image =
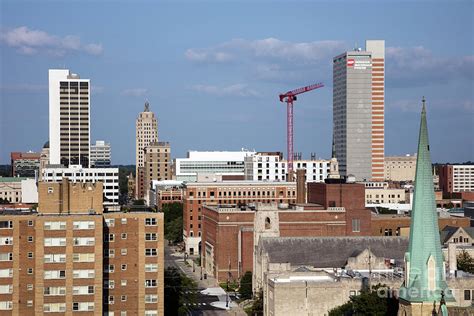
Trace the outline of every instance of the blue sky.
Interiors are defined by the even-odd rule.
[[[10,151],[39,150],[48,138],[48,69],[65,67],[85,78],[90,78],[93,91],[91,102],[91,139],[111,142],[113,164],[135,163],[135,120],[147,98],[159,119],[159,139],[172,142],[172,157],[184,157],[187,150],[238,150],[244,147],[261,151],[286,151],[286,106],[278,101],[279,93],[320,81],[326,84],[324,88],[302,95],[295,105],[295,149],[307,157],[314,151],[319,157],[328,158],[331,152],[332,118],[332,80],[331,57],[357,46],[363,47],[366,39],[385,39],[386,46],[386,155],[413,153],[416,149],[422,95],[427,97],[428,119],[433,162],[474,160],[474,1],[221,1],[169,2],[133,1],[74,2],[40,1],[0,1],[0,38],[0,163],[8,163]]]

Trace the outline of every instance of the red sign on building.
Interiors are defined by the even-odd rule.
[[[349,67],[353,67],[355,63],[355,60],[353,59],[347,59],[347,66]]]

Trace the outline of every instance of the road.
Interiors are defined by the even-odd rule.
[[[189,291],[185,290],[185,298],[188,294],[190,296],[194,296],[196,299],[184,304],[189,308],[189,315],[198,316],[229,316],[229,314],[224,310],[216,308],[209,304],[218,300],[218,298],[214,296],[203,295],[199,292],[205,288],[201,287],[194,291],[194,293],[190,293]],[[165,268],[170,267],[174,267],[184,274],[188,277],[194,280],[199,284],[204,285],[196,276],[192,271],[192,268],[188,267],[183,264],[178,264],[178,260],[183,262],[183,257],[174,255],[175,251],[168,244],[165,239],[165,250],[164,248],[165,256]]]

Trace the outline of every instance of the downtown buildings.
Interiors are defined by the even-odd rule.
[[[93,145],[91,145],[90,150],[90,161],[91,167],[95,167],[99,168],[104,167],[110,167],[111,163],[111,149],[110,144],[109,144],[104,141],[99,141],[99,140]]]
[[[339,163],[340,174],[344,176],[354,175],[358,181],[363,180],[384,180],[384,94],[385,45],[383,40],[366,40],[366,50],[356,49],[334,57],[333,62],[333,135],[335,150],[335,156]]]
[[[70,165],[81,165],[87,168],[90,164],[90,79],[82,79],[77,75],[65,69],[49,69],[49,163],[55,165],[62,165],[66,167]]]

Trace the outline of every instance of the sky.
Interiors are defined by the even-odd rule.
[[[326,87],[301,95],[295,103],[295,150],[307,158],[313,153],[322,158],[330,158],[332,135],[332,57],[357,47],[364,48],[366,39],[384,39],[386,44],[385,155],[402,155],[416,152],[422,96],[426,96],[429,134],[433,162],[451,162],[474,161],[474,1],[331,1],[81,1],[0,1],[0,164],[9,163],[10,151],[39,151],[48,139],[48,69],[64,68],[91,80],[91,141],[104,140],[111,143],[113,164],[135,164],[135,120],[147,99],[158,118],[159,140],[171,142],[172,157],[185,157],[188,150],[229,150],[286,151],[286,105],[278,100],[279,93],[322,81]]]

